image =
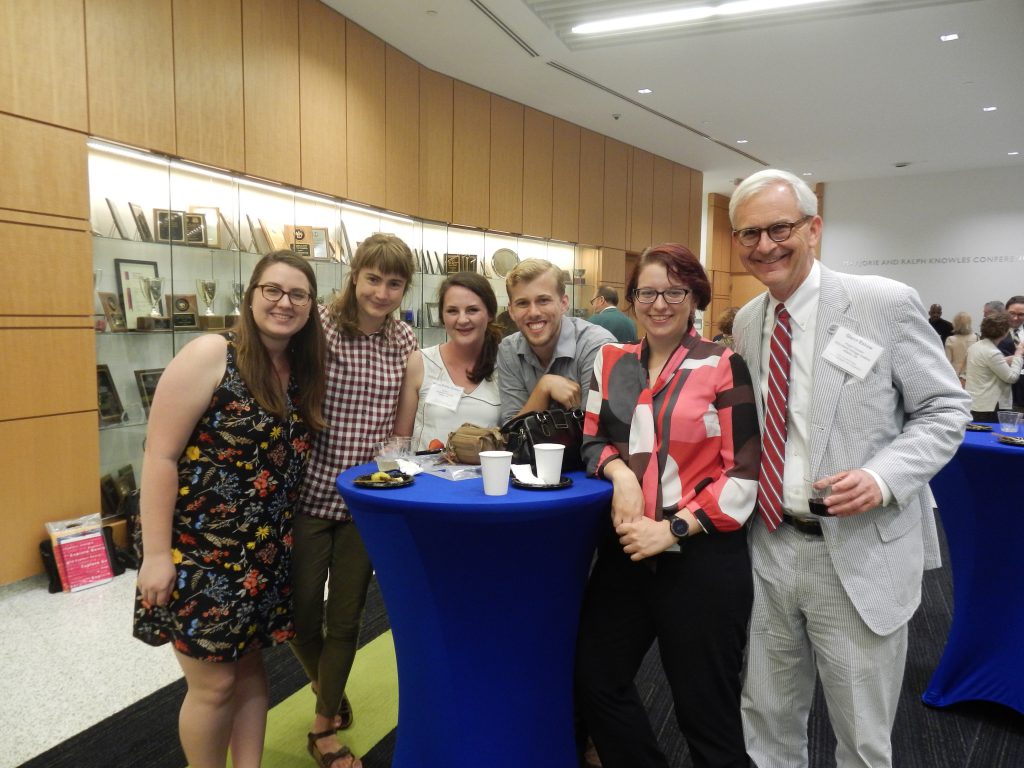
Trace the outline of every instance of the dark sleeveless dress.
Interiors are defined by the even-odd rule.
[[[290,575],[293,515],[311,444],[310,433],[294,406],[298,393],[293,380],[288,391],[289,418],[286,423],[259,407],[235,368],[235,346],[229,342],[225,375],[212,397],[211,404],[195,428],[178,463],[179,490],[173,521],[172,554],[178,572],[167,607],[144,608],[136,590],[133,636],[154,646],[173,641],[176,651],[203,661],[233,661],[252,650],[286,641],[294,635]]]

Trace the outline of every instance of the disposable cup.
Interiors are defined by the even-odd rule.
[[[512,456],[512,451],[481,451],[479,455],[481,463],[484,491],[485,495],[496,496],[506,495],[508,491],[509,479]]]
[[[998,415],[1000,427],[1000,431],[1006,433],[1017,433],[1019,429],[1021,414],[1015,411],[999,410]]]
[[[564,446],[557,444],[549,444],[542,443],[533,445],[537,470],[537,476],[545,485],[557,485],[560,481],[564,450]]]

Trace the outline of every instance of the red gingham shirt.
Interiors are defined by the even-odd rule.
[[[402,383],[409,354],[418,347],[414,332],[404,323],[388,318],[382,330],[368,336],[345,337],[331,320],[326,307],[320,306],[320,311],[327,343],[325,417],[328,427],[316,436],[301,494],[301,511],[313,517],[341,521],[351,519],[348,511],[335,486],[336,476],[347,468],[372,461],[376,444],[391,437]]]

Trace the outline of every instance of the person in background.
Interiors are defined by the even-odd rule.
[[[1000,342],[999,347],[1005,356],[1010,357],[1014,353],[1014,349],[1024,338],[1024,296],[1016,295],[1007,300],[1006,308],[1009,324],[1009,334]],[[1024,412],[1024,375],[1011,385],[1012,405],[1013,410]]]
[[[968,349],[966,369],[966,389],[971,397],[971,412],[974,422],[997,423],[997,410],[1009,410],[1012,405],[1011,385],[1018,381],[1021,375],[1024,340],[1014,346],[1008,359],[998,345],[1008,335],[1009,322],[1006,312],[995,312],[981,322],[981,339]]]
[[[945,359],[914,289],[879,276],[834,273],[814,257],[823,230],[816,196],[803,179],[788,172],[771,169],[752,174],[736,188],[729,203],[734,243],[744,267],[768,289],[741,308],[733,324],[737,349],[749,366],[762,423],[762,459],[756,516],[749,531],[754,579],[754,599],[742,703],[747,752],[759,768],[790,768],[808,765],[807,722],[818,674],[821,681],[835,737],[837,768],[887,768],[892,766],[891,733],[904,674],[909,620],[920,602],[923,568],[938,566],[938,537],[927,483],[959,448],[969,416],[967,396]],[[824,500],[827,517],[810,513],[811,490],[832,490]]]
[[[498,348],[502,337],[500,328],[495,322],[497,311],[496,297],[487,279],[476,273],[460,272],[445,279],[438,290],[438,303],[448,340],[442,344],[412,352],[409,358],[394,433],[399,436],[411,436],[412,450],[421,451],[443,448],[449,434],[466,422],[486,427],[498,425],[500,396],[495,367]]]
[[[570,410],[581,405],[581,387],[589,384],[594,357],[603,344],[616,342],[614,336],[607,330],[580,318],[565,316],[569,303],[561,277],[561,270],[548,261],[540,259],[525,259],[505,276],[510,315],[520,331],[504,339],[499,347],[497,367],[502,393],[501,424],[521,413],[548,409],[554,403]]]
[[[707,307],[711,284],[697,258],[681,244],[652,246],[642,255],[628,285],[629,301],[647,332],[641,344],[604,346],[595,361],[587,404],[583,452],[589,473],[611,481],[614,488],[611,514],[585,594],[578,641],[576,670],[578,701],[604,768],[669,768],[632,680],[655,639],[672,693],[677,722],[688,743],[695,767],[748,767],[740,715],[741,668],[752,599],[751,569],[744,525],[754,507],[760,458],[757,416],[749,374],[743,360],[728,349],[703,339],[694,329],[695,310]]]
[[[978,336],[971,331],[972,320],[969,314],[965,312],[958,312],[953,319],[953,334],[945,341],[945,354],[963,385],[966,380],[966,365],[968,348],[978,340]]]
[[[945,345],[947,339],[953,332],[953,324],[942,318],[942,306],[936,303],[931,305],[928,311],[928,322],[939,336],[943,345]]]
[[[637,328],[632,319],[618,309],[619,296],[616,290],[610,286],[605,285],[600,287],[590,303],[594,311],[588,321],[610,331],[617,341],[625,343],[631,343],[637,341]]]
[[[138,575],[133,635],[153,646],[171,642],[188,686],[179,716],[180,739],[189,764],[198,768],[224,767],[229,747],[234,767],[257,768],[261,763],[268,705],[267,681],[260,650],[288,640],[293,635],[291,569],[294,513],[314,431],[322,430],[324,336],[315,304],[318,284],[309,263],[290,251],[274,251],[257,262],[241,302],[240,319],[232,334],[205,334],[185,345],[162,373],[150,410],[142,477],[141,508],[143,559]]]
[[[409,247],[395,235],[373,234],[357,247],[342,293],[320,310],[327,340],[325,417],[329,428],[316,439],[301,497],[301,513],[296,520],[294,549],[295,635],[291,647],[312,683],[316,697],[315,715],[306,748],[324,768],[361,768],[361,762],[337,740],[336,730],[352,724],[353,712],[344,692],[355,654],[360,621],[372,572],[369,557],[343,500],[334,487],[337,474],[346,469],[372,460],[377,445],[391,436],[408,358],[418,345],[413,330],[393,316],[410,286],[414,261]],[[324,584],[329,588],[324,609]]]
[[[1003,312],[1006,308],[1002,301],[994,300],[985,303],[983,306],[983,312],[982,317],[985,318],[996,312]]]
[[[726,309],[721,313],[716,323],[719,333],[712,340],[730,349],[734,348],[733,329],[733,323],[738,307],[733,306]]]

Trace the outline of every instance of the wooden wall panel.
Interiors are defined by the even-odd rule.
[[[385,163],[386,55],[383,41],[350,21],[346,24],[346,41],[347,93],[348,106],[347,119],[348,190],[350,198],[372,205],[383,207],[386,201],[385,180]]]
[[[240,0],[173,0],[173,21],[176,129],[178,154],[191,160],[237,171],[245,170],[242,24]],[[266,95],[268,119],[276,112],[273,95]]]
[[[88,410],[95,412],[97,407],[95,371],[95,333],[91,326],[82,328],[4,328],[0,318],[0,358],[7,362],[4,376],[0,378],[0,421]],[[55,364],[59,362],[60,375],[55,375]]]
[[[545,238],[552,236],[553,150],[553,136],[554,118],[526,106],[524,116],[523,196],[523,233]]]
[[[419,121],[420,115],[419,64],[396,49],[386,46],[386,99],[385,162],[386,166],[385,183],[386,205],[388,209],[409,214],[417,214],[419,210],[419,146],[420,134]]]
[[[174,114],[174,67],[171,0],[154,0],[150,2],[125,3],[120,0],[85,0],[88,68],[89,129],[92,134],[149,149],[174,154],[177,150]]]
[[[347,198],[347,142],[346,19],[318,0],[300,0],[299,11],[300,146],[301,184],[305,188]]]
[[[741,307],[752,299],[765,291],[765,286],[754,277],[744,272],[742,273],[733,273],[731,283],[731,304],[737,306]]]
[[[452,221],[453,178],[454,82],[451,78],[427,69],[421,66],[419,71],[420,93],[420,123],[419,212],[422,217],[438,221]]]
[[[91,242],[86,230],[75,231],[4,222],[0,211],[0,265],[5,278],[0,283],[0,314],[8,316],[43,315],[88,318],[93,312],[92,281],[92,261]]]
[[[708,196],[707,209],[707,229],[705,255],[705,267],[709,270],[719,270],[727,272],[731,270],[730,255],[731,251],[731,229],[728,219],[728,208],[729,198],[719,194],[713,193]]]
[[[632,169],[630,189],[630,220],[628,249],[639,253],[652,244],[654,181],[654,154],[634,148],[632,152]]]
[[[0,209],[7,208],[19,211],[30,211],[87,220],[89,216],[87,165],[84,134],[33,122],[9,115],[0,114],[0,167],[3,177],[0,187]]]
[[[613,139],[606,138],[605,143],[603,234],[602,245],[623,249],[626,247],[627,196],[630,146]]]
[[[580,156],[579,227],[579,242],[587,244],[598,245],[603,242],[604,232],[604,209],[605,137],[586,129],[580,129]]]
[[[690,178],[691,172],[688,167],[673,163],[672,194],[671,241],[689,246],[690,236]]]
[[[523,230],[524,150],[524,109],[523,105],[492,94],[490,100],[490,200],[489,229],[521,234]]]
[[[607,247],[601,248],[600,281],[602,285],[608,283],[623,287],[626,280],[625,259],[626,255],[624,250]]]
[[[581,152],[581,131],[580,127],[555,117],[553,126],[551,237],[572,242],[583,240],[580,236]]]
[[[250,174],[295,185],[301,182],[300,147],[299,18],[297,0],[246,0],[242,6],[244,103],[245,109],[245,169]]]
[[[653,166],[652,221],[651,244],[659,244],[671,241],[672,225],[672,188],[673,162],[655,155]]]
[[[43,571],[37,544],[46,537],[44,522],[76,517],[100,511],[99,488],[99,445],[96,437],[97,417],[94,402],[92,411],[46,418],[0,422],[0,463],[4,468],[4,496],[17,501],[3,513],[4,539],[0,549],[0,585],[32,576]]]
[[[690,176],[689,205],[689,236],[688,245],[693,254],[699,254],[701,245],[701,226],[703,210],[703,175],[701,171],[691,169]]]
[[[489,227],[490,151],[490,96],[488,92],[457,80],[454,84],[453,166],[453,223],[484,228]]]
[[[3,0],[0,4],[0,110],[85,132],[88,128],[85,22],[82,0],[35,0],[31,1]]]

